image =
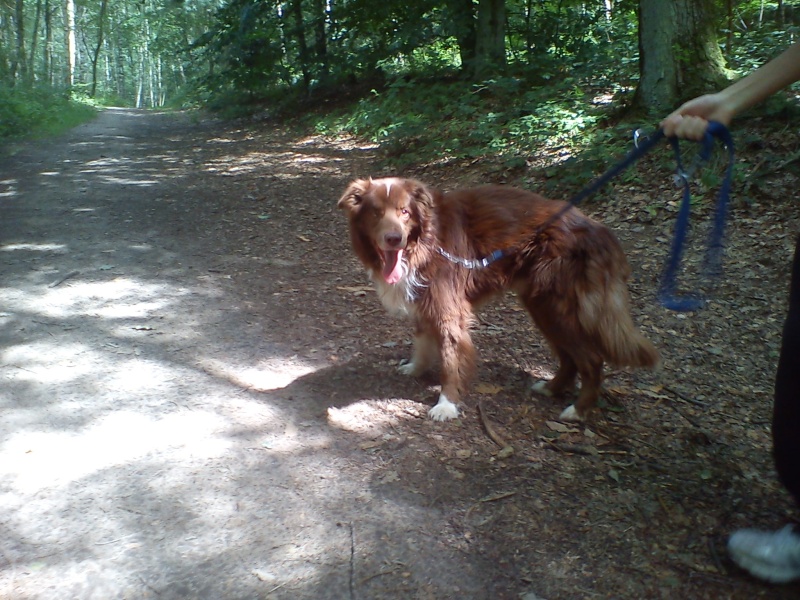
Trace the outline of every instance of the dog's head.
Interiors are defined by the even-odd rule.
[[[375,271],[379,271],[386,283],[395,284],[403,278],[407,270],[407,257],[413,253],[425,228],[425,224],[429,223],[434,201],[434,192],[429,188],[416,180],[397,178],[362,179],[352,182],[338,202],[338,207],[346,211],[349,217],[351,238],[354,249],[363,262]]]

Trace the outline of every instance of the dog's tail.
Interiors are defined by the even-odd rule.
[[[596,235],[609,238],[594,250],[585,266],[583,292],[578,294],[579,318],[582,327],[589,332],[598,344],[606,362],[615,367],[654,368],[660,364],[660,356],[654,345],[639,332],[632,320],[630,310],[630,301],[627,283],[630,270],[622,249],[608,230],[602,229]]]
[[[609,289],[601,304],[602,308],[598,307],[592,299],[585,297],[582,300],[581,320],[584,327],[593,332],[600,345],[605,361],[614,367],[655,368],[660,364],[660,356],[654,345],[639,332],[631,319],[627,289],[623,282],[615,282]]]

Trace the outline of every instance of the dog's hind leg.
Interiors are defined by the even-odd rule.
[[[549,381],[538,381],[532,388],[534,392],[555,396],[567,393],[574,389],[577,375],[581,377],[581,388],[577,401],[562,412],[560,418],[569,421],[582,421],[595,405],[601,391],[603,376],[603,357],[592,348],[593,342],[575,318],[556,312],[553,308],[558,303],[551,298],[526,297],[521,295],[521,299],[536,324],[559,359],[559,367],[553,379]]]
[[[544,380],[539,380],[532,385],[532,391],[549,396],[559,396],[574,390],[578,370],[575,362],[570,354],[558,348],[554,348],[554,352],[558,355],[559,367],[554,378],[548,381]]]
[[[602,390],[603,372],[603,359],[591,354],[585,354],[576,360],[577,366],[581,379],[581,389],[577,401],[565,409],[560,415],[560,419],[566,421],[583,421],[595,406]]]

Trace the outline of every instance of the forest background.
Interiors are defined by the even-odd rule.
[[[204,107],[227,117],[250,115],[301,119],[302,125],[328,135],[353,134],[380,145],[387,161],[395,166],[437,160],[487,160],[503,170],[525,169],[535,153],[555,164],[580,154],[584,168],[570,171],[579,180],[628,140],[617,130],[633,121],[654,123],[685,98],[714,89],[761,64],[796,39],[800,17],[799,2],[751,0],[603,0],[584,2],[569,0],[227,0],[0,0],[0,140],[68,127],[91,116],[94,107],[109,105],[161,108]],[[775,113],[792,112],[783,96],[763,109]]]

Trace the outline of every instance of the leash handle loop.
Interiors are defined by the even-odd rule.
[[[680,296],[676,294],[676,278],[680,267],[686,235],[688,230],[691,201],[690,178],[695,168],[710,158],[717,141],[721,142],[728,150],[728,163],[725,176],[721,185],[704,262],[704,271],[711,277],[718,277],[721,271],[724,231],[728,207],[735,155],[733,139],[727,127],[718,122],[710,121],[698,155],[697,164],[687,172],[683,167],[678,139],[672,136],[669,140],[675,152],[679,179],[683,185],[683,197],[676,222],[674,236],[670,256],[663,273],[658,295],[660,303],[667,309],[680,312],[694,311],[702,307],[706,301],[705,297],[695,294]]]

